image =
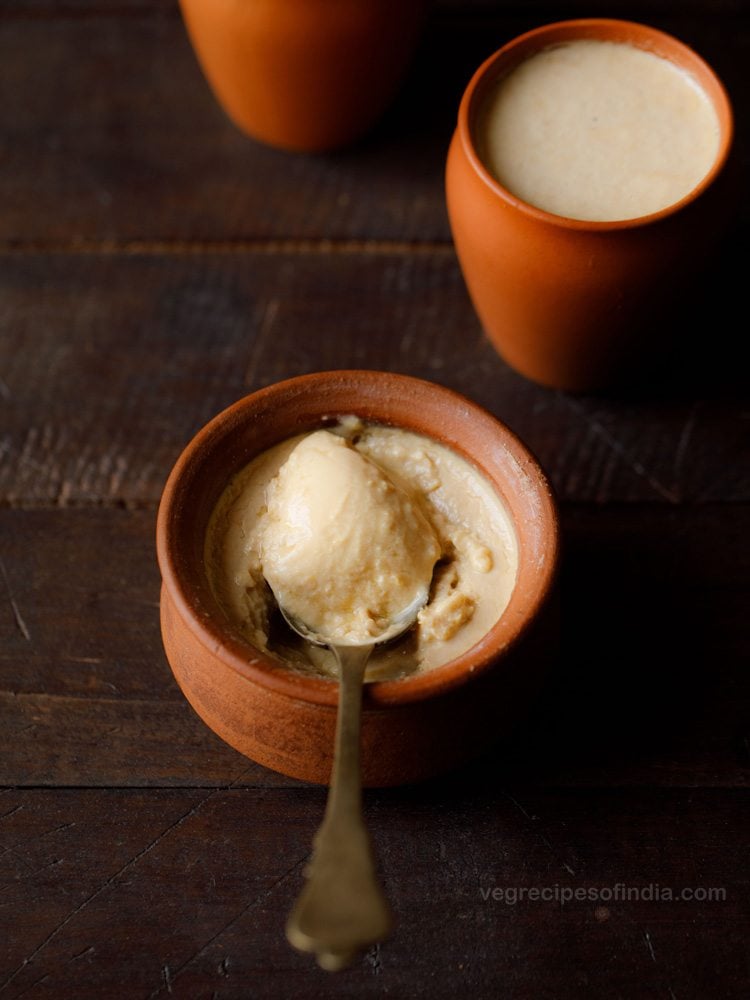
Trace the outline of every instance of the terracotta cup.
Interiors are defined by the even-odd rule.
[[[363,708],[363,779],[366,785],[391,785],[427,777],[467,760],[518,725],[548,665],[545,621],[558,558],[558,526],[555,505],[544,475],[526,449],[504,425],[465,397],[431,383],[394,374],[366,371],[340,371],[303,376],[272,385],[237,402],[210,422],[187,446],[167,481],[158,514],[157,547],[162,579],[161,618],[164,646],[174,675],[194,709],[219,736],[252,759],[288,775],[322,783],[328,782],[332,763],[338,683],[293,672],[249,644],[233,629],[211,593],[204,563],[204,540],[209,516],[231,476],[262,451],[291,436],[320,426],[327,418],[355,413],[366,420],[400,426],[432,437],[462,454],[488,477],[504,501],[516,528],[520,564],[511,600],[502,617],[479,643],[455,660],[423,674],[365,685]]]
[[[574,391],[595,389],[629,376],[657,355],[680,329],[678,315],[690,300],[696,277],[726,227],[731,202],[725,167],[732,141],[733,121],[729,100],[717,76],[695,52],[667,34],[641,24],[607,19],[585,19],[546,25],[512,40],[480,66],[464,93],[447,161],[446,190],[449,216],[457,253],[472,301],[486,332],[501,356],[522,374],[541,383]],[[497,79],[539,50],[577,39],[593,39],[631,44],[662,56],[692,75],[712,101],[720,122],[720,148],[710,172],[685,198],[660,211],[635,219],[610,222],[581,221],[554,215],[524,202],[496,181],[478,156],[477,128],[483,99]]]
[[[418,39],[429,0],[273,0],[180,0],[184,20],[197,57],[216,97],[230,118],[246,133],[270,145],[290,150],[314,152],[328,150],[349,143],[367,130],[388,106],[405,72]]]

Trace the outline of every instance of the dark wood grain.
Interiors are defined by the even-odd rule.
[[[746,625],[750,556],[743,542],[748,508],[711,506],[665,512],[657,507],[604,508],[574,506],[563,509],[566,559],[561,581],[563,621],[560,655],[550,666],[548,685],[525,723],[482,762],[452,779],[452,784],[483,783],[492,776],[537,785],[608,787],[632,785],[742,786],[750,779],[747,661],[750,655]],[[0,728],[14,749],[0,759],[0,785],[183,786],[268,786],[297,784],[247,761],[218,740],[185,704],[165,661],[158,632],[158,573],[153,552],[152,511],[80,510],[0,511],[0,552],[5,570],[0,598]]]
[[[451,4],[435,9],[413,68],[396,102],[373,133],[356,147],[323,157],[294,156],[270,150],[240,134],[218,108],[197,66],[174,3],[51,3],[17,0],[0,16],[0,50],[4,58],[0,81],[0,188],[3,192],[0,238],[6,245],[100,243],[153,239],[190,242],[283,239],[450,241],[444,202],[442,169],[461,94],[475,68],[496,48],[523,30],[562,16],[608,15],[640,18],[674,33],[697,48],[717,68],[740,107],[748,98],[745,43],[749,13],[741,3],[574,4],[563,10],[548,4]],[[739,119],[738,146],[744,166],[750,166],[750,139],[743,117]]]
[[[739,1000],[748,996],[748,786],[750,743],[747,385],[738,347],[744,313],[750,200],[744,194],[716,268],[703,279],[704,307],[673,327],[678,341],[664,366],[621,395],[574,397],[533,386],[504,366],[482,335],[453,254],[443,192],[443,165],[460,95],[478,62],[512,36],[542,22],[577,16],[620,16],[657,25],[695,46],[725,79],[737,111],[737,163],[750,169],[748,48],[750,13],[742,0],[573,1],[437,0],[413,66],[396,101],[372,133],[351,149],[320,157],[280,154],[242,136],[217,108],[190,49],[175,0],[4,0],[0,6],[0,822],[0,999],[112,1000],[367,997],[539,1000]],[[465,392],[509,424],[539,456],[562,500],[565,558],[560,579],[561,637],[546,686],[523,724],[474,765],[420,786],[366,793],[365,810],[398,926],[395,935],[347,973],[330,977],[287,946],[282,933],[323,808],[324,791],[267,771],[224,745],[193,713],[175,684],[161,648],[153,534],[156,504],[171,465],[190,436],[217,411],[258,386],[303,372],[340,367],[382,368],[428,378]],[[623,888],[719,889],[719,901],[493,900],[492,890],[605,890]]]
[[[99,998],[105,996],[245,999],[250,997],[413,997],[500,996],[579,1000],[583,997],[745,997],[748,872],[738,865],[748,818],[747,797],[735,791],[601,791],[596,798],[574,791],[486,787],[482,795],[460,789],[369,793],[365,805],[386,890],[398,920],[394,936],[350,970],[334,977],[317,970],[309,957],[294,953],[284,941],[283,924],[298,890],[322,796],[320,790],[11,791],[0,796],[2,913],[17,913],[0,951],[0,987],[6,996]],[[519,900],[513,905],[482,894],[537,888],[611,892],[618,883],[625,889],[720,890],[725,898],[714,901]]]
[[[747,428],[745,394],[730,381],[743,373],[730,359],[735,327],[728,319],[712,329],[713,359],[706,358],[704,320],[696,313],[694,331],[685,330],[667,371],[629,398],[574,397],[535,386],[510,370],[489,345],[473,312],[451,249],[440,252],[276,253],[6,255],[0,259],[0,295],[13,321],[0,326],[0,502],[19,504],[114,502],[155,502],[176,456],[200,426],[235,399],[262,385],[300,373],[335,368],[377,368],[425,377],[462,391],[503,419],[536,453],[562,499],[580,501],[652,501],[669,504],[750,500],[750,476],[745,457]]]

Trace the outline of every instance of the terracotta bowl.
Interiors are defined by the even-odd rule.
[[[702,283],[696,278],[724,232],[732,212],[733,190],[726,167],[733,136],[732,108],[724,88],[710,67],[692,50],[673,37],[645,25],[612,19],[582,19],[546,25],[512,40],[480,66],[465,91],[447,161],[446,184],[447,204],[456,250],[472,301],[487,335],[503,358],[521,373],[543,384],[574,391],[593,390],[628,378],[659,361],[678,332]],[[674,205],[640,218],[608,222],[581,221],[551,214],[521,200],[489,174],[478,153],[478,125],[484,97],[500,77],[540,50],[579,39],[592,39],[638,46],[675,63],[697,81],[713,104],[720,123],[720,145],[712,169],[692,191]]]
[[[273,146],[294,151],[318,152],[339,147],[356,139],[370,127],[391,101],[406,71],[419,38],[429,0],[282,0],[180,0],[184,20],[196,55],[216,97],[230,118],[246,133]]]
[[[176,679],[195,710],[220,737],[253,760],[288,775],[326,784],[331,770],[338,688],[337,682],[295,674],[253,647],[234,631],[214,599],[207,580],[203,552],[207,520],[231,476],[262,451],[291,436],[320,426],[324,418],[355,414],[366,420],[399,426],[431,437],[455,450],[479,468],[495,486],[512,517],[519,545],[519,568],[514,592],[503,616],[481,641],[458,659],[420,675],[366,685],[363,706],[363,782],[370,787],[397,784],[432,776],[477,754],[521,719],[548,662],[541,652],[543,612],[551,593],[558,557],[558,519],[549,486],[536,461],[509,430],[483,409],[449,389],[409,377],[370,371],[336,371],[303,376],[269,386],[235,403],[201,430],[178,459],[165,488],[158,515],[157,546],[162,579],[161,620],[165,650]]]

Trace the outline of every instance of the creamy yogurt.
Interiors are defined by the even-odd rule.
[[[686,72],[664,58],[627,44],[594,40],[576,40],[540,51],[499,79],[487,95],[479,115],[475,139],[481,159],[497,180],[517,197],[548,212],[573,219],[600,221],[626,220],[652,214],[679,201],[701,182],[717,159],[720,130],[715,108],[699,84]]]
[[[356,614],[363,597],[375,609],[393,592],[432,577],[429,600],[420,613],[416,627],[400,640],[375,650],[368,664],[367,679],[395,678],[439,666],[469,650],[491,629],[508,604],[515,582],[518,563],[517,544],[511,518],[491,484],[475,468],[447,447],[413,432],[345,418],[335,430],[345,439],[336,446],[326,431],[287,440],[260,455],[236,475],[220,499],[210,521],[205,544],[205,559],[212,590],[231,622],[252,644],[299,671],[335,677],[335,661],[328,650],[296,639],[281,621],[265,578],[279,573],[285,586],[297,587],[310,616],[321,612],[358,627],[342,582],[357,588]],[[417,526],[405,533],[390,521],[404,515]],[[352,490],[342,478],[349,468]],[[310,535],[311,524],[322,537]]]

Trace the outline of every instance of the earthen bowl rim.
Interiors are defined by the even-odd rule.
[[[206,458],[207,450],[217,447],[232,431],[237,417],[248,419],[255,408],[277,395],[282,399],[291,391],[317,386],[321,390],[339,380],[378,382],[387,387],[411,385],[438,395],[451,407],[470,412],[474,419],[482,421],[506,450],[518,471],[524,474],[538,504],[545,549],[543,564],[537,568],[533,592],[522,620],[513,622],[505,612],[479,642],[459,657],[439,667],[403,678],[369,682],[365,688],[365,708],[403,705],[439,696],[463,685],[508,660],[508,654],[532,626],[550,597],[558,570],[560,543],[559,515],[553,491],[539,463],[523,442],[497,417],[459,392],[431,381],[400,374],[370,370],[342,369],[301,375],[270,384],[237,400],[210,420],[191,439],[178,458],[166,482],[158,509],[156,530],[157,554],[163,589],[174,603],[180,618],[207,651],[244,678],[271,691],[302,702],[329,706],[337,704],[339,682],[305,675],[286,668],[235,634],[217,604],[212,615],[206,616],[196,598],[197,593],[177,570],[179,542],[175,516],[187,472]],[[482,464],[457,443],[445,441],[437,427],[431,436],[452,448],[482,471]],[[344,409],[321,409],[320,421],[331,415],[344,416]],[[392,426],[414,429],[404,422]],[[281,434],[279,442],[291,435]]]
[[[509,206],[534,220],[559,229],[598,234],[641,228],[671,217],[698,199],[715,181],[726,165],[733,144],[734,120],[732,105],[727,91],[714,69],[692,48],[669,33],[639,22],[613,18],[578,18],[544,24],[515,37],[488,57],[476,70],[463,93],[458,112],[457,133],[465,155],[480,180]],[[543,49],[579,38],[627,43],[670,59],[667,52],[680,54],[681,60],[671,59],[680,68],[688,72],[710,99],[719,119],[720,143],[714,163],[698,184],[677,201],[655,212],[629,219],[600,221],[575,219],[545,211],[516,196],[492,175],[479,156],[473,136],[475,123],[486,91],[502,73],[506,62],[509,70],[529,56]]]

